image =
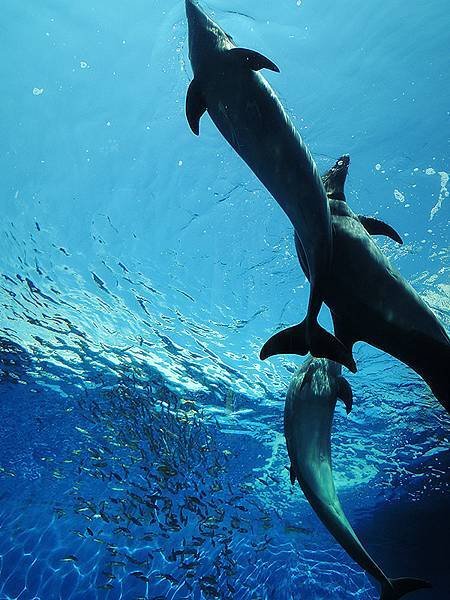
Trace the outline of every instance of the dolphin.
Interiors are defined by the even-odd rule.
[[[352,391],[350,385],[341,375],[341,366],[333,361],[308,358],[294,375],[287,393],[284,415],[284,430],[289,457],[291,462],[290,475],[292,485],[297,479],[307,499],[321,521],[353,560],[370,575],[377,580],[381,587],[380,600],[395,600],[414,590],[431,587],[428,582],[418,579],[403,578],[399,579],[389,579],[364,548],[345,515],[336,492],[333,477],[331,455],[331,430],[337,397],[344,401],[348,415],[352,408]]]
[[[319,357],[327,357],[343,364],[353,371],[357,369],[352,356],[335,337],[320,326],[317,319],[323,300],[323,289],[329,273],[332,255],[332,237],[330,209],[324,187],[311,154],[283,108],[275,92],[259,71],[264,68],[279,73],[278,67],[269,59],[256,51],[237,47],[231,37],[209,18],[194,0],[185,0],[189,34],[189,56],[194,75],[187,92],[186,105],[187,120],[194,134],[198,135],[200,118],[206,111],[223,136],[250,168],[280,205],[292,223],[301,243],[310,274],[311,287],[307,315],[304,321],[295,327],[298,351],[303,355],[308,352]]]
[[[385,234],[401,244],[401,238],[395,230],[385,223],[376,219],[355,215],[346,202],[344,187],[350,160],[345,155],[325,174],[323,179],[329,197],[333,228],[333,249],[332,266],[324,290],[324,300],[331,311],[336,335],[351,352],[356,341],[364,341],[402,361],[422,377],[444,408],[450,413],[450,338],[432,311],[413,288],[394,268],[372,239],[373,235]],[[296,334],[287,329],[274,335],[264,346],[262,352],[267,356],[283,353],[296,353]],[[295,235],[295,244],[300,264],[307,278],[310,278],[307,260],[301,243]]]
[[[343,155],[336,161],[335,165],[322,176],[322,180],[324,184],[327,196],[331,200],[338,200],[346,202],[346,198],[344,188],[350,163],[350,159],[349,155]],[[357,215],[359,220],[370,235],[384,235],[402,245],[403,241],[397,231],[385,222],[375,218],[361,215]]]

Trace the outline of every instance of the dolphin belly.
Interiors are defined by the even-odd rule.
[[[432,311],[407,281],[393,268],[354,213],[343,202],[331,201],[333,230],[333,252],[332,265],[324,294],[325,304],[331,309],[336,336],[351,350],[356,341],[363,341],[391,355],[407,365],[422,377],[443,407],[450,413],[450,341],[446,332]],[[295,235],[295,243],[298,259],[305,276],[309,279],[307,260],[299,239]]]
[[[388,353],[408,365],[423,378],[441,404],[450,412],[450,339],[435,315],[410,284],[394,269],[373,240],[354,216],[345,217],[333,215],[334,245],[331,273],[324,295],[325,302],[332,312],[336,334],[350,349],[356,341],[364,341]]]
[[[332,358],[356,372],[356,366],[352,356],[339,340],[321,327],[317,320],[323,301],[323,291],[331,264],[332,248],[331,216],[325,189],[314,162],[306,146],[284,110],[274,91],[258,71],[264,68],[279,71],[275,64],[258,52],[236,47],[231,37],[205,15],[195,2],[186,1],[189,30],[189,53],[194,73],[186,98],[186,115],[192,131],[198,135],[200,118],[206,111],[224,137],[251,169],[280,205],[292,223],[303,245],[311,280],[311,285],[307,315],[303,322],[291,329],[285,337],[292,352],[304,355],[310,351],[314,356]],[[260,355],[262,359],[269,357],[271,348],[264,347]],[[276,338],[272,345],[276,349],[278,342]]]
[[[305,367],[299,369],[292,380],[287,395],[285,409],[284,426],[289,456],[298,481],[307,499],[318,516],[330,532],[352,558],[365,570],[382,583],[388,579],[363,548],[345,515],[336,492],[332,473],[331,452],[331,431],[338,390],[337,375],[331,374],[328,360],[313,360]]]
[[[258,73],[243,69],[235,70],[229,74],[229,79],[224,75],[207,95],[206,102],[209,114],[220,132],[268,190],[289,218],[304,247],[313,276],[320,277],[323,271],[329,269],[332,249],[331,215],[325,190],[311,155],[267,81]]]
[[[343,386],[340,375],[341,367],[330,361],[317,359],[308,361],[296,372],[289,387],[286,399],[284,418],[284,429],[288,452],[291,462],[291,478],[292,484],[297,479],[307,499],[319,518],[338,542],[355,562],[380,583],[382,591],[381,600],[396,599],[411,591],[429,586],[427,581],[412,579],[393,580],[388,578],[364,548],[345,515],[336,492],[332,473],[331,450],[331,430],[337,398],[348,394],[349,387]]]

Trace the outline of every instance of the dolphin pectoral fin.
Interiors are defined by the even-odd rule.
[[[290,476],[290,481],[292,485],[294,485],[296,481],[296,475],[294,467],[293,467],[291,463],[289,470]]]
[[[197,80],[193,79],[190,84],[187,92],[186,103],[186,114],[189,125],[195,135],[199,135],[199,127],[200,119],[207,109],[205,101],[199,84]]]
[[[380,600],[397,600],[409,593],[421,589],[425,589],[433,587],[428,581],[414,578],[400,578],[396,579],[388,579],[382,587],[382,590]]]
[[[353,404],[353,396],[351,387],[347,380],[343,377],[340,377],[338,381],[339,388],[338,391],[338,397],[343,400],[346,408],[347,416],[351,412]]]
[[[403,240],[393,227],[382,221],[375,218],[358,215],[359,220],[366,230],[370,235],[383,235],[388,237],[395,241],[401,245],[403,244]]]
[[[279,68],[268,58],[258,52],[243,48],[233,48],[228,51],[228,55],[238,62],[254,71],[258,71],[265,68],[276,72],[280,72]]]
[[[356,372],[356,365],[351,354],[340,341],[324,329],[316,322],[311,329],[309,337],[310,343],[307,342],[306,326],[306,319],[302,323],[279,332],[270,338],[264,345],[260,353],[260,359],[264,360],[269,357],[280,354],[289,354],[306,355],[309,351],[314,357],[321,358],[327,358],[346,366],[351,372]]]

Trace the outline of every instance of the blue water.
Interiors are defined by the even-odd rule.
[[[183,3],[178,0],[70,2],[2,1],[0,84],[2,110],[0,144],[1,225],[0,248],[0,600],[183,598],[294,599],[377,599],[378,589],[333,540],[307,504],[299,487],[290,486],[282,416],[286,388],[301,358],[281,357],[259,362],[259,347],[279,326],[297,323],[306,310],[309,287],[298,265],[288,218],[204,116],[199,140],[190,133],[184,114],[185,93],[191,77]],[[352,156],[346,196],[355,213],[376,215],[392,224],[406,241],[402,248],[379,237],[381,248],[450,329],[448,241],[449,196],[449,12],[445,0],[412,3],[315,0],[210,0],[205,7],[239,44],[262,51],[279,65],[281,74],[267,74],[323,172],[344,152]],[[448,571],[449,418],[420,378],[398,361],[361,343],[354,349],[359,373],[348,376],[356,399],[350,416],[338,405],[333,437],[335,479],[343,506],[358,535],[389,576],[425,577],[434,587],[407,598],[450,598]]]

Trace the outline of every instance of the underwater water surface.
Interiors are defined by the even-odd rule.
[[[301,357],[285,356],[259,361],[259,348],[276,329],[299,322],[306,310],[309,287],[296,258],[291,225],[280,208],[205,115],[199,139],[190,132],[184,112],[186,91],[191,79],[184,2],[177,0],[25,1],[3,0],[1,30],[0,230],[0,600],[214,598],[304,600],[379,599],[378,588],[335,542],[309,506],[299,487],[290,485],[282,412],[287,388]],[[210,0],[203,6],[243,47],[257,49],[279,64],[281,74],[266,74],[323,173],[345,152],[351,156],[346,198],[354,211],[388,220],[405,239],[402,247],[385,238],[376,239],[382,250],[422,296],[449,332],[449,79],[450,15],[445,0],[430,0],[418,3],[314,0]],[[343,405],[337,406],[332,441],[334,476],[343,506],[361,540],[389,576],[422,577],[434,586],[407,598],[449,598],[449,418],[424,382],[410,368],[361,342],[354,349],[359,372],[346,375],[354,394],[354,409],[347,418]],[[322,323],[330,327],[329,311],[323,308]]]

